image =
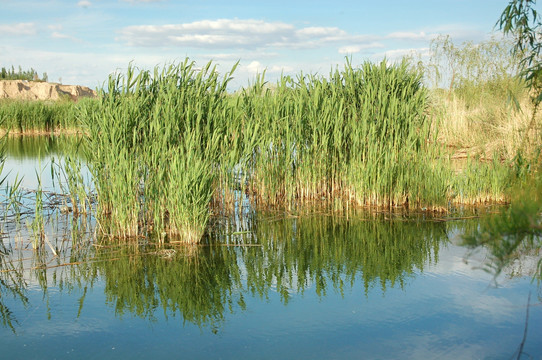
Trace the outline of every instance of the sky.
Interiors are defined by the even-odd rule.
[[[325,75],[337,66],[342,67],[348,57],[355,66],[366,61],[394,60],[415,53],[428,58],[430,41],[439,35],[449,35],[457,44],[467,41],[479,42],[490,37],[496,22],[509,0],[363,0],[307,1],[281,0],[267,1],[181,0],[0,0],[0,66],[28,69],[33,68],[40,74],[47,72],[50,82],[83,85],[95,88],[103,85],[109,74],[125,70],[130,63],[142,69],[150,69],[184,61],[187,57],[200,67],[211,61],[218,66],[220,73],[227,73],[238,60],[239,65],[234,74],[233,86],[244,86],[265,70],[267,80],[274,81],[281,73],[294,76],[302,72]]]

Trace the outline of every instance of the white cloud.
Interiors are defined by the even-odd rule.
[[[246,67],[247,69],[250,74],[253,74],[262,73],[265,69],[259,61],[253,61],[248,65]]]
[[[436,35],[432,34],[426,34],[426,33],[422,31],[420,32],[394,32],[387,35],[386,37],[390,39],[407,40],[418,40],[427,41],[431,39]]]
[[[283,22],[270,22],[254,19],[218,19],[196,21],[189,23],[157,25],[139,25],[126,27],[120,30],[118,40],[135,47],[155,47],[176,48],[180,47],[247,50],[271,48],[298,49],[315,49],[332,46],[336,46],[339,54],[351,54],[360,52],[365,49],[386,47],[385,43],[394,42],[427,42],[438,35],[436,31],[399,31],[380,36],[368,34],[351,34],[338,27],[327,27],[309,26],[299,28],[292,24]]]
[[[246,72],[251,75],[260,74],[264,72],[274,74],[286,73],[294,71],[294,67],[286,65],[285,66],[275,65],[269,66],[265,66],[258,61],[254,60],[245,66]]]
[[[182,24],[176,24],[155,26],[151,25],[129,26],[120,31],[121,39],[132,46],[186,46],[204,48],[250,48],[267,46],[286,41],[295,36],[296,28],[292,25],[280,22],[267,22],[259,20],[220,19],[218,20],[205,20]]]
[[[225,60],[236,61],[242,59],[251,59],[255,58],[262,59],[267,59],[276,58],[280,56],[280,54],[276,52],[249,51],[248,51],[238,51],[234,52],[214,53],[202,54],[198,57],[203,58],[217,60]]]
[[[54,24],[52,25],[48,25],[47,28],[54,31],[58,31],[62,30],[63,26],[59,24]]]
[[[392,61],[399,60],[406,56],[413,56],[420,55],[425,56],[429,52],[429,48],[425,47],[421,48],[415,48],[395,49],[382,52],[375,54],[371,57],[374,59],[381,59],[385,57],[388,61]]]
[[[67,39],[78,42],[81,42],[81,40],[73,36],[69,35],[56,31],[55,31],[51,33],[51,38],[56,39]]]
[[[91,2],[86,0],[82,0],[77,3],[77,6],[87,8],[91,6],[92,4]]]
[[[293,70],[295,69],[291,66],[283,66],[275,65],[270,68],[269,67],[269,72],[272,73],[287,73],[295,71]]]
[[[308,27],[296,31],[297,36],[301,38],[311,38],[330,39],[343,38],[349,35],[346,32],[336,27]]]
[[[344,46],[339,48],[338,52],[341,54],[352,54],[357,53],[363,50],[370,49],[378,48],[382,48],[385,46],[381,43],[375,42],[373,42],[368,44],[350,45]]]
[[[214,54],[207,54],[202,56],[215,60],[238,60],[240,59],[240,55],[232,53],[218,53]]]
[[[58,39],[65,39],[69,38],[69,36],[56,31],[51,34],[52,39],[53,38]]]
[[[34,35],[37,33],[36,28],[34,23],[19,23],[15,24],[0,24],[0,37],[3,35],[15,36],[22,35]]]
[[[50,37],[53,39],[68,39],[77,42],[82,42],[82,40],[75,37],[66,33],[62,32],[64,26],[57,24],[54,25],[50,25],[46,27],[51,30],[52,30]]]

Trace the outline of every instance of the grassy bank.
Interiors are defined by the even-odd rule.
[[[431,83],[431,111],[441,114],[442,120],[438,125],[438,141],[447,148],[447,153],[455,158],[478,157],[486,161],[491,161],[496,157],[501,161],[511,160],[520,153],[525,157],[532,157],[540,144],[540,133],[541,117],[534,114],[535,108],[526,83],[520,76],[520,56],[511,52],[513,45],[512,39],[496,37],[478,44],[470,42],[455,44],[448,36],[441,36],[431,43],[432,58],[421,67],[426,85]]]

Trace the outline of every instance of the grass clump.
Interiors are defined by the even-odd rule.
[[[183,64],[169,66],[162,69],[155,68],[153,73],[146,70],[136,73],[136,69],[130,66],[126,75],[121,74],[109,77],[108,88],[102,90],[96,106],[84,109],[82,116],[88,136],[86,146],[90,169],[94,177],[98,200],[98,218],[104,232],[113,236],[126,237],[150,234],[175,236],[186,242],[197,242],[203,234],[209,215],[209,204],[215,181],[216,172],[212,170],[217,165],[219,142],[223,137],[227,112],[225,99],[228,77],[221,79],[210,62],[202,70],[196,70],[193,63],[186,60]]]
[[[429,142],[432,119],[427,116],[428,94],[421,82],[421,74],[413,70],[406,61],[390,66],[384,61],[379,64],[367,63],[356,69],[348,62],[343,71],[335,70],[327,78],[314,76],[282,77],[273,89],[264,89],[262,78],[242,95],[242,114],[258,131],[257,142],[249,159],[243,165],[245,174],[249,174],[250,193],[255,202],[268,206],[283,206],[290,208],[315,201],[324,201],[362,205],[392,206],[407,205],[416,207],[427,203],[436,207],[445,201],[445,186],[434,167],[429,165],[434,151]],[[427,178],[438,179],[439,183],[427,184]]]
[[[8,131],[12,134],[33,134],[61,132],[72,131],[76,132],[80,127],[78,118],[79,110],[83,103],[92,101],[94,100],[83,100],[77,104],[67,100],[65,101],[53,102],[13,100],[7,99],[5,100],[0,100],[0,119],[3,119],[1,128]]]

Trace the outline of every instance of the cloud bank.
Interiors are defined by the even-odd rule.
[[[239,49],[260,49],[269,47],[295,49],[312,49],[327,46],[340,46],[339,53],[349,53],[358,52],[364,49],[384,47],[381,43],[375,42],[380,39],[406,39],[425,40],[429,36],[424,33],[393,33],[386,37],[380,37],[369,35],[353,35],[337,27],[319,27],[315,26],[298,28],[292,24],[281,22],[270,22],[254,19],[220,19],[216,20],[205,20],[179,24],[129,26],[120,30],[118,40],[134,47],[184,47],[222,49],[230,48]]]

